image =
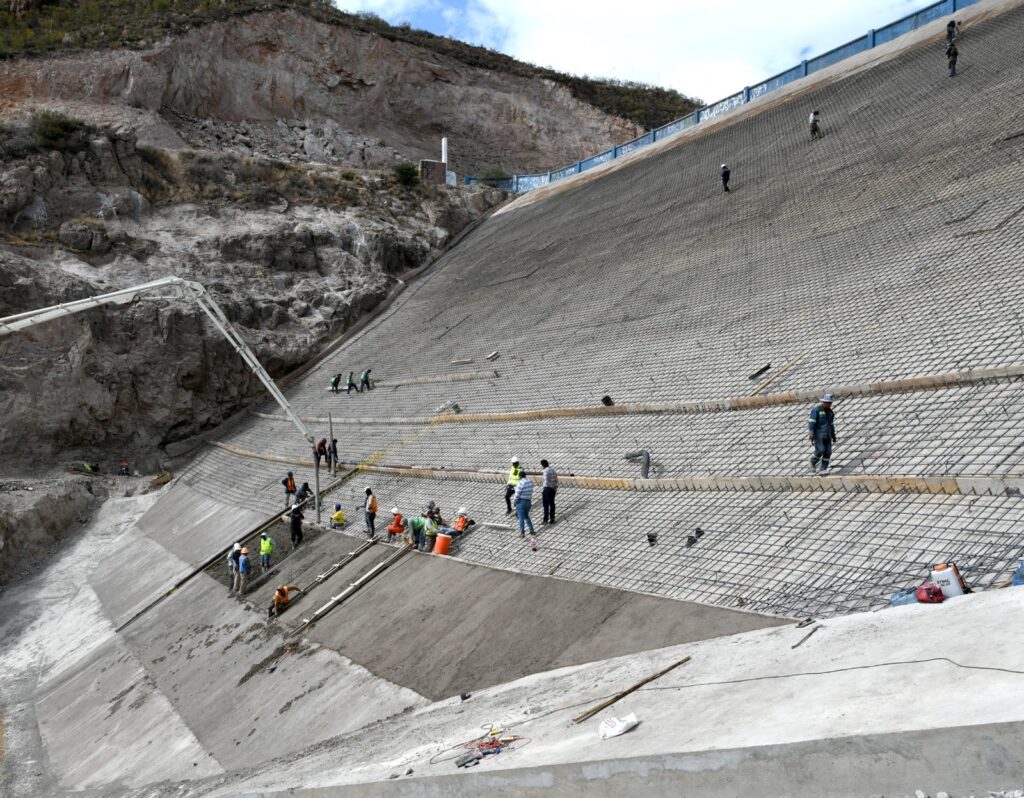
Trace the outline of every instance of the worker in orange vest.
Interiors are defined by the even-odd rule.
[[[461,507],[458,511],[456,519],[450,528],[452,533],[457,536],[463,535],[471,525],[475,525],[475,521],[469,518],[467,507]]]
[[[287,608],[290,598],[289,593],[295,591],[302,592],[301,588],[295,585],[279,585],[275,591],[271,604],[268,609],[268,618],[278,616]]]
[[[288,471],[286,478],[281,481],[281,483],[285,489],[285,508],[291,506],[296,492],[296,484],[293,473],[292,471]]]
[[[364,513],[364,518],[368,535],[371,539],[375,537],[375,530],[374,523],[378,508],[378,502],[370,487],[366,487],[365,492],[366,497],[363,505]]]
[[[403,515],[398,511],[400,510],[396,507],[392,509],[393,519],[387,530],[389,537],[401,535],[407,531],[407,526],[403,519]]]

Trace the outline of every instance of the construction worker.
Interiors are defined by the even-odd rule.
[[[510,515],[513,511],[512,503],[512,499],[523,472],[518,458],[512,458],[511,465],[507,481],[505,493],[505,499],[507,507],[507,511],[506,515]]]
[[[367,369],[360,375],[360,381],[359,388],[360,392],[365,388],[367,391],[372,389],[370,378],[371,369]]]
[[[946,50],[946,54],[948,65],[948,73],[951,78],[957,75],[956,69],[958,58],[958,50],[955,43],[951,42],[950,43]]]
[[[810,459],[811,471],[816,471],[820,464],[820,473],[825,476],[828,472],[832,451],[832,445],[837,440],[835,432],[834,419],[834,413],[832,409],[833,396],[827,392],[820,398],[820,404],[814,407],[810,412],[808,420],[808,430],[809,438],[814,447],[814,453]]]
[[[403,516],[395,506],[391,511],[393,518],[387,529],[389,539],[407,532],[408,528],[407,524],[403,521]]]
[[[330,384],[330,388],[333,393],[338,393],[342,374],[338,373],[331,378]]]
[[[318,469],[319,469],[321,458],[324,458],[328,467],[331,465],[328,456],[328,446],[326,438],[322,438],[317,444],[314,450],[314,453]]]
[[[475,521],[469,518],[467,507],[460,507],[455,520],[451,527],[443,527],[442,531],[454,537],[461,536],[467,531],[470,526],[475,525]]]
[[[304,502],[314,494],[308,482],[304,482],[299,490],[295,494],[295,504],[298,505]]]
[[[331,529],[337,529],[343,527],[347,522],[347,520],[340,503],[335,503],[335,510],[331,517]]]
[[[521,471],[519,480],[514,491],[515,506],[518,519],[521,539],[525,537],[525,526],[529,526],[531,536],[536,534],[529,514],[532,504],[532,499],[534,484],[525,471]]]
[[[416,549],[422,550],[425,542],[425,535],[424,535],[427,519],[422,516],[409,520],[408,528],[411,534],[413,543]]]
[[[291,592],[302,592],[302,589],[296,585],[281,585],[276,588],[271,604],[268,609],[268,618],[279,616],[288,606]]]
[[[809,120],[809,126],[810,138],[812,141],[821,137],[820,126],[819,127],[820,119],[820,112],[817,110],[813,110],[810,115]]]
[[[556,471],[551,467],[546,459],[541,459],[542,473],[542,485],[543,523],[547,524],[551,524],[555,523],[555,498],[558,486],[558,476]]]
[[[350,371],[347,380],[347,395],[350,394],[353,389],[357,389],[357,392],[361,392],[361,389],[356,384],[354,375],[354,371]]]
[[[240,554],[238,562],[238,568],[235,585],[235,590],[239,595],[243,595],[246,589],[250,576],[251,570],[251,566],[249,558],[249,549],[243,546],[240,550]]]
[[[377,500],[373,493],[371,488],[368,487],[364,489],[366,497],[364,503],[364,518],[368,535],[371,539],[375,537],[375,530],[374,523],[378,508]]]
[[[327,448],[327,453],[328,467],[333,472],[339,461],[338,454],[337,439],[333,439]]]
[[[236,542],[229,553],[227,559],[229,591],[234,589],[236,577],[238,570],[238,563],[241,552],[241,544]]]
[[[434,500],[429,501],[424,515],[425,517],[434,521],[440,526],[444,526],[445,523],[441,515],[441,512],[439,507]]]
[[[261,570],[266,572],[270,567],[271,557],[274,547],[274,542],[265,531],[260,537],[260,560]]]
[[[303,539],[302,522],[304,518],[299,505],[295,505],[290,514],[290,532],[293,549],[300,545]]]
[[[723,163],[720,168],[720,175],[723,187],[727,194],[730,190],[728,185],[731,175],[731,171],[727,164]]]
[[[286,508],[294,504],[294,499],[296,492],[296,485],[293,473],[292,471],[288,471],[286,477],[281,482],[285,489],[285,506]]]
[[[952,44],[958,37],[960,29],[960,24],[957,20],[950,19],[946,26],[946,37],[947,43]]]
[[[432,552],[435,544],[437,536],[440,530],[440,524],[432,518],[424,517],[422,530],[423,550],[428,553]]]

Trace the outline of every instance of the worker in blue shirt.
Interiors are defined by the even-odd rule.
[[[249,580],[252,569],[249,558],[249,550],[246,546],[241,549],[238,565],[238,570],[236,578],[236,592],[240,595],[244,594]]]
[[[814,453],[810,459],[811,470],[817,472],[820,464],[820,474],[825,476],[828,472],[832,451],[832,445],[837,440],[835,432],[834,419],[834,413],[831,408],[834,396],[826,392],[820,399],[820,404],[816,406],[810,411],[808,419],[808,430],[809,438],[814,447]]]

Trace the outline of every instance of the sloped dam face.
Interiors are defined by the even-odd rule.
[[[318,439],[334,430],[345,465],[335,477],[321,469],[322,524],[308,507],[304,542],[292,544],[280,481],[290,468],[299,482],[315,482],[307,445],[271,403],[214,433],[161,490],[126,497],[123,482],[43,568],[0,594],[5,789],[19,796],[49,796],[74,790],[143,795],[155,782],[195,781],[174,794],[230,793],[238,773],[339,740],[391,738],[416,721],[415,768],[455,740],[421,720],[439,707],[455,714],[460,694],[517,693],[528,706],[536,689],[592,690],[582,700],[611,693],[589,662],[630,655],[606,665],[623,686],[670,663],[666,645],[701,652],[732,674],[729,650],[745,651],[744,668],[765,651],[789,670],[836,668],[816,644],[834,623],[872,657],[868,625],[897,652],[897,633],[927,649],[923,607],[858,617],[926,579],[933,564],[954,561],[977,593],[1008,581],[1024,549],[1024,401],[1024,333],[1014,299],[1022,292],[1024,237],[1024,66],[1019,58],[1024,12],[1016,3],[983,2],[967,18],[959,76],[948,79],[938,46],[941,26],[739,111],[641,156],[514,206],[488,220],[381,313],[288,388],[287,398]],[[462,506],[477,523],[445,558],[368,540],[362,510],[368,487],[379,500],[376,532],[382,539],[393,507],[412,519],[434,500],[448,522]],[[842,707],[829,722],[852,736],[871,726],[862,704],[842,704],[846,694],[878,695],[877,713],[904,706],[886,692],[892,674],[813,695]],[[834,392],[837,436],[829,474],[810,473],[807,417],[822,392]],[[964,599],[960,638],[980,647],[995,633],[982,613],[1013,605],[1012,590]],[[523,536],[503,497],[511,458],[518,458],[535,484],[531,534]],[[226,556],[236,541],[250,548],[256,569],[244,597],[229,592]],[[581,737],[560,748],[551,726],[544,762],[604,761]],[[1022,720],[979,699],[968,714],[973,732]],[[560,473],[554,524],[543,524],[541,458]],[[373,367],[373,390],[332,394],[330,376]],[[373,751],[343,763],[349,780],[386,781]],[[678,693],[648,704],[649,716],[682,725]],[[278,584],[305,588],[278,619],[266,612]],[[806,644],[787,637],[793,619],[814,616],[827,622]],[[986,771],[998,783],[1021,759],[1000,744]],[[833,732],[815,727],[787,756],[828,757],[814,747]],[[716,738],[715,747],[736,751],[785,737],[781,721],[775,738]],[[877,772],[889,742],[862,746],[861,772]],[[901,748],[944,768],[936,737]],[[258,563],[259,534],[267,531],[277,544],[266,572]],[[289,771],[287,787],[323,787],[314,774]],[[809,142],[805,118],[817,108],[825,137]],[[716,170],[724,160],[732,167],[731,192],[722,193]],[[327,528],[336,502],[349,518],[344,529]],[[650,453],[647,479],[627,452]]]

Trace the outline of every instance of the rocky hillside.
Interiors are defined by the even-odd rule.
[[[483,49],[340,12],[321,0],[10,0],[0,6],[0,317],[174,274],[206,284],[275,377],[306,363],[388,294],[400,274],[421,265],[504,198],[495,190],[401,185],[392,167],[438,155],[441,135],[449,136],[451,164],[460,173],[547,169],[636,135],[641,125],[608,111],[643,106],[644,91],[560,75]],[[198,309],[170,300],[99,310],[0,340],[0,455],[8,463],[77,455],[156,464],[160,447],[214,426],[260,394],[259,386],[225,342],[209,332]]]
[[[238,152],[375,168],[403,159],[438,158],[442,134],[449,136],[452,168],[461,174],[476,174],[499,168],[522,171],[545,170],[638,135],[641,126],[577,99],[567,85],[545,78],[492,71],[427,48],[321,20],[299,10],[276,10],[240,15],[198,26],[138,49],[123,48],[0,62],[0,118],[17,118],[20,110],[46,105],[92,121],[131,126],[144,140],[167,146],[221,146]]]
[[[512,76],[544,79],[567,87],[577,99],[613,116],[625,118],[645,128],[652,128],[691,112],[700,102],[673,90],[636,82],[571,75],[525,63],[495,51],[403,25],[393,26],[374,14],[350,14],[339,11],[330,0],[7,0],[7,13],[0,1],[0,58],[75,50],[124,48],[144,49],[167,35],[179,35],[195,27],[252,13],[273,10],[295,10],[326,24],[376,36],[387,41],[409,43],[473,67]]]
[[[402,187],[393,176],[362,174],[319,164],[289,164],[214,152],[170,151],[137,146],[132,132],[92,129],[63,118],[41,115],[26,129],[8,127],[0,167],[0,317],[171,275],[197,279],[211,291],[275,377],[304,363],[387,294],[400,274],[422,265],[458,232],[503,199],[499,191],[422,186]],[[260,392],[258,384],[227,344],[208,329],[198,308],[177,302],[139,302],[129,307],[94,311],[0,339],[0,455],[8,463],[82,451],[118,459],[122,454],[154,464],[159,444],[187,437],[218,423]]]

